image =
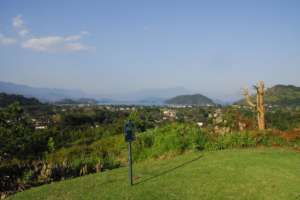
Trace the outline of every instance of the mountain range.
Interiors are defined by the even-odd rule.
[[[146,89],[128,93],[107,95],[105,98],[99,95],[86,93],[80,90],[59,89],[53,88],[40,88],[19,84],[4,82],[0,81],[0,92],[10,94],[22,95],[31,98],[36,98],[42,102],[72,102],[73,99],[77,102],[87,102],[106,104],[135,104],[148,105],[175,104],[183,104],[188,105],[195,104],[199,105],[214,104],[223,104],[218,101],[214,101],[204,95],[198,94],[191,94],[191,92],[182,87],[151,89]],[[289,85],[276,85],[267,89],[265,95],[265,104],[285,106],[287,105],[296,106],[300,105],[300,87]],[[243,99],[234,104],[246,104]],[[255,95],[252,95],[253,100],[255,100]]]
[[[163,104],[166,99],[182,94],[187,94],[191,92],[182,87],[167,88],[157,89],[148,89],[140,90],[133,92],[118,94],[107,95],[107,97],[102,97],[103,95],[92,94],[86,93],[80,90],[59,89],[53,88],[41,88],[33,87],[25,85],[6,82],[0,81],[0,91],[9,94],[17,94],[22,95],[26,97],[33,97],[38,99],[43,102],[57,102],[69,100],[74,100],[79,101],[83,99],[95,100],[99,103],[110,104],[141,104],[152,105]]]
[[[33,87],[25,85],[12,83],[4,82],[0,81],[0,92],[3,92],[9,94],[17,94],[22,95],[26,97],[33,97],[39,99],[40,101],[47,102],[54,102],[60,100],[69,98],[73,99],[77,99],[87,97],[87,94],[79,90],[56,89],[54,88],[41,88]]]

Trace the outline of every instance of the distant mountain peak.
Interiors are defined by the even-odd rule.
[[[193,94],[189,95],[180,95],[172,98],[165,101],[165,103],[169,104],[182,105],[198,105],[202,106],[211,105],[215,105],[215,103],[209,98],[201,94]]]

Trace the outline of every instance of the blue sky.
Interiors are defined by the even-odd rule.
[[[253,84],[259,80],[265,80],[267,87],[278,83],[300,85],[300,0],[283,0],[279,1],[273,0],[200,1],[178,0],[124,1],[106,0],[71,1],[63,0],[34,1],[0,0],[0,80],[40,87],[79,89],[90,93],[107,94],[124,93],[146,88],[166,88],[182,86],[191,91],[205,94],[215,98],[231,99],[241,93],[241,89],[245,86]]]

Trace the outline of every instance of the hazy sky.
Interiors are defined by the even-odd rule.
[[[267,86],[279,83],[300,85],[300,0],[257,0],[218,1],[160,0],[137,1],[91,0],[84,1],[78,0],[56,0],[34,1],[0,0],[0,80],[40,87],[49,87],[79,89],[93,93],[104,94],[134,91],[145,88],[165,88],[182,86],[189,90],[220,98],[237,95],[244,86],[251,85],[260,79],[265,80]]]

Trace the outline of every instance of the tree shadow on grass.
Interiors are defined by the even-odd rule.
[[[133,185],[137,185],[143,183],[144,183],[151,180],[167,174],[172,172],[187,165],[192,163],[198,160],[204,156],[202,155],[200,156],[199,156],[189,161],[187,161],[179,165],[172,168],[171,168],[159,173],[152,176],[143,180],[133,184]]]

